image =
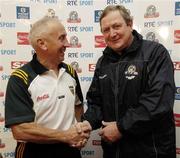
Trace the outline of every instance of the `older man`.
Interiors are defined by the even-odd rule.
[[[84,146],[89,136],[91,128],[87,122],[76,124],[78,120],[74,117],[80,118],[79,114],[83,113],[82,106],[83,99],[80,86],[77,75],[71,66],[63,63],[65,50],[69,44],[67,40],[67,35],[64,27],[57,18],[44,17],[33,24],[29,34],[30,42],[36,53],[34,55],[32,60],[22,67],[13,72],[9,80],[7,88],[5,104],[5,126],[11,128],[14,137],[17,141],[17,145],[15,155],[16,158],[79,158],[81,157],[79,148]]]

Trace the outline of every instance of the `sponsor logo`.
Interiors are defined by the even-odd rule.
[[[4,158],[14,158],[15,156],[15,152],[6,152],[2,155],[4,155]]]
[[[166,21],[160,21],[156,22],[154,21],[148,22],[144,22],[144,27],[147,28],[159,27],[166,26],[172,26],[173,24],[173,20],[168,20]]]
[[[175,123],[176,127],[180,127],[180,114],[174,114]]]
[[[125,78],[128,78],[126,79],[131,80],[135,78],[138,74],[137,69],[136,71],[136,66],[134,65],[130,65],[127,70],[126,72],[125,70]]]
[[[16,50],[8,50],[0,49],[0,55],[16,55]]]
[[[20,45],[29,45],[29,40],[28,39],[29,33],[25,32],[17,32],[17,44]]]
[[[67,0],[67,1],[66,5],[69,6],[76,6],[80,5],[81,6],[92,6],[93,4],[93,0],[79,0],[79,2],[78,4],[78,0]]]
[[[30,8],[28,7],[20,6],[16,6],[17,18],[18,19],[30,19]]]
[[[0,91],[0,97],[3,97],[4,96],[4,92]]]
[[[107,74],[103,74],[105,75],[99,76],[99,79],[103,79],[107,77]]]
[[[133,3],[133,0],[119,0],[120,4],[123,3]]]
[[[102,48],[106,47],[106,42],[105,44],[104,36],[100,35],[96,35],[95,38],[95,48]]]
[[[175,98],[176,100],[180,100],[180,87],[176,87]]]
[[[57,4],[57,0],[43,0],[43,3],[48,4]]]
[[[4,127],[3,130],[4,133],[11,132],[11,128],[8,128]]]
[[[69,14],[69,18],[67,20],[68,23],[80,23],[81,21],[81,20],[78,16],[78,12],[76,11],[71,11]]]
[[[88,155],[95,155],[95,151],[93,150],[81,150],[81,153],[83,156]]]
[[[93,0],[80,0],[79,3],[80,6],[92,6],[93,4]]]
[[[180,2],[175,2],[175,15],[180,15]]]
[[[77,0],[67,0],[67,6],[77,6],[78,5]]]
[[[37,100],[37,102],[48,99],[49,98],[49,94],[45,94],[41,96],[38,96],[36,100]]]
[[[83,82],[92,82],[93,77],[89,77],[85,76],[84,77],[80,77],[80,81]]]
[[[16,23],[14,22],[7,22],[1,21],[0,24],[0,28],[15,28],[16,27]]]
[[[93,58],[94,53],[80,53],[80,57],[83,58]]]
[[[0,71],[3,71],[3,66],[0,65]]]
[[[30,0],[30,2],[41,3],[41,0]]]
[[[169,20],[165,21],[158,21],[157,23],[157,27],[168,26],[172,26],[173,24],[173,20]]]
[[[11,69],[16,69],[21,67],[27,63],[29,61],[11,61]]]
[[[155,23],[156,25],[155,21],[151,21],[153,22],[144,22],[144,27],[146,28],[155,27]]]
[[[174,30],[174,42],[175,44],[180,43],[180,30]]]
[[[103,11],[104,10],[95,10],[94,13],[94,22],[99,22],[100,21],[100,17]]]
[[[1,78],[3,81],[9,80],[10,76],[11,75],[3,74],[2,73]]]
[[[155,41],[155,42],[159,42],[160,41],[156,38],[156,34],[153,32],[149,32],[145,35],[146,39],[146,40]]]
[[[80,32],[93,32],[93,26],[84,26],[79,28],[80,30]]]
[[[176,70],[180,70],[180,61],[175,61],[173,62],[174,66],[175,71]]]
[[[68,29],[69,32],[79,32],[77,31],[84,32],[93,32],[93,26],[80,26],[82,27],[74,26],[69,26]]]
[[[69,26],[68,29],[69,32],[78,32],[78,27],[76,26]]]
[[[108,4],[113,5],[121,4],[126,3],[124,4],[129,3],[133,3],[133,0],[107,0],[107,5],[110,5]]]
[[[79,63],[75,61],[74,61],[70,64],[77,73],[81,73],[82,72],[82,68],[79,67]]]
[[[71,53],[68,53],[68,58],[78,58],[78,52],[73,53],[69,52]]]
[[[96,64],[89,64],[88,68],[89,66],[89,72],[94,72],[95,70]]]
[[[159,17],[159,13],[157,12],[156,11],[156,7],[153,5],[151,5],[147,7],[146,12],[144,15],[144,18],[154,18]]]
[[[92,145],[99,146],[101,145],[101,140],[92,140]]]
[[[70,47],[73,48],[80,48],[81,47],[81,43],[79,43],[79,40],[77,36],[74,36],[70,37]]]
[[[70,58],[80,58],[78,57],[83,58],[89,58],[87,59],[92,58],[94,57],[94,53],[86,53],[82,52],[84,53],[74,52],[69,52],[68,54],[67,52],[67,57]]]
[[[176,154],[179,154],[180,156],[180,148],[176,148]]]
[[[47,15],[45,16],[53,18],[57,18],[56,14],[54,9],[50,8],[49,8],[47,12]]]

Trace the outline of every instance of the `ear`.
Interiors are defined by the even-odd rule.
[[[130,27],[132,33],[133,31],[133,21],[129,21],[131,22],[128,22],[127,26]]]
[[[133,25],[133,21],[129,21],[127,25],[131,27],[132,29]]]
[[[43,39],[38,39],[37,42],[38,47],[42,49],[43,50],[47,50],[46,41]]]

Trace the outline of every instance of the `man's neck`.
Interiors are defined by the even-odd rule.
[[[58,76],[59,70],[59,63],[54,62],[56,61],[52,61],[49,59],[45,59],[44,57],[44,59],[38,56],[37,55],[37,59],[39,62],[40,63],[45,67],[50,70],[53,70]]]

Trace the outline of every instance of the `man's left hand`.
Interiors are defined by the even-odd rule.
[[[103,140],[110,142],[115,142],[121,138],[122,136],[122,135],[118,129],[117,125],[115,121],[113,122],[106,122],[102,121],[103,128],[100,129],[99,134]]]

